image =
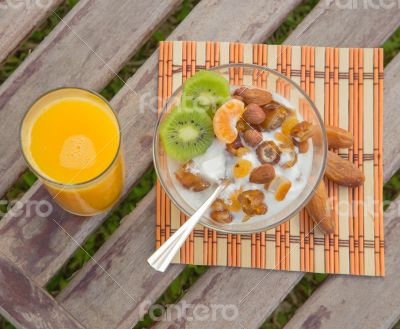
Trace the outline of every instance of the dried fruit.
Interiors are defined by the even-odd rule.
[[[228,210],[228,206],[225,202],[224,200],[219,198],[215,200],[211,206],[211,210],[210,217],[217,222],[225,224],[228,223],[232,222],[233,219],[231,215]]]
[[[251,126],[247,123],[241,118],[241,120],[240,118],[238,122],[237,121],[236,127],[239,132],[244,132],[249,129],[251,129]]]
[[[245,122],[252,124],[261,124],[265,119],[265,114],[263,110],[259,105],[253,103],[249,104],[248,104],[243,114],[243,118]]]
[[[307,139],[306,141],[300,142],[301,143],[295,142],[295,145],[298,147],[299,153],[307,153],[309,149],[309,143]]]
[[[269,130],[269,131],[274,130],[280,127],[288,115],[289,113],[286,108],[282,107],[284,106],[280,106],[274,109],[264,109],[265,117],[265,121],[261,124],[264,129]]]
[[[327,178],[340,185],[351,187],[355,187],[363,184],[365,179],[364,173],[351,162],[342,158],[334,152],[328,151],[327,164],[325,174]]]
[[[259,161],[262,163],[276,164],[280,162],[281,151],[277,145],[272,141],[264,141],[258,146],[256,151]]]
[[[240,94],[243,98],[245,103],[248,104],[254,103],[260,106],[263,106],[270,103],[272,100],[272,94],[269,92],[263,89],[253,88],[244,88]]]
[[[258,131],[254,129],[250,129],[245,131],[243,137],[247,144],[253,147],[257,146],[263,139],[263,138],[262,134]]]
[[[241,157],[246,154],[250,152],[250,150],[246,147],[242,147],[238,149],[236,153],[237,155],[235,156]]]
[[[298,160],[298,156],[296,151],[294,149],[290,148],[282,149],[281,147],[281,149],[283,152],[281,156],[280,166],[285,169],[291,168],[296,164]]]
[[[258,132],[262,132],[264,130],[262,126],[263,125],[258,124],[260,125],[253,124],[252,126],[251,124],[251,128],[252,128],[258,131]]]
[[[269,164],[264,164],[260,166],[253,169],[250,175],[249,181],[253,183],[260,184],[266,184],[272,181],[275,177],[275,170],[273,166]]]
[[[233,168],[233,174],[234,178],[242,178],[247,176],[250,172],[252,168],[252,164],[249,160],[241,159],[237,161]]]
[[[202,191],[210,186],[210,185],[211,184],[198,174],[192,172],[193,161],[190,160],[179,167],[177,171],[176,170],[175,175],[177,179],[184,188],[197,192]]]
[[[227,206],[224,200],[220,198],[218,198],[212,203],[211,208],[213,210],[218,211],[222,211],[227,209]]]
[[[323,232],[327,234],[331,234],[335,232],[336,225],[332,213],[332,209],[329,200],[325,185],[322,180],[319,185],[316,189],[313,196],[308,203],[305,208],[308,213],[314,222]]]
[[[278,146],[282,149],[288,148],[290,149],[294,149],[294,143],[292,139],[287,135],[286,135],[281,132],[277,132],[276,134],[275,132],[275,138],[282,143]]]
[[[226,143],[230,143],[234,142],[238,135],[238,132],[236,128],[236,123],[238,122],[244,111],[244,103],[240,101],[235,99],[231,99],[222,105],[216,112],[213,119],[213,124],[214,132],[217,137],[221,142]]]
[[[272,102],[262,107],[265,110],[275,110],[279,108],[280,107],[282,107],[282,105],[274,101],[272,101]]]
[[[226,144],[226,148],[229,153],[235,156],[240,157],[249,152],[249,149],[243,145],[239,136],[238,136],[233,143]]]
[[[227,205],[228,209],[233,212],[238,212],[240,211],[242,207],[241,204],[238,199],[239,195],[242,193],[242,189],[237,189],[239,190],[236,190],[229,195],[229,198],[230,204]]]
[[[290,116],[286,118],[282,124],[282,131],[284,135],[290,136],[291,135],[291,131],[293,127],[297,124],[298,124],[298,121],[296,117],[294,116]]]
[[[337,127],[331,126],[325,126],[326,131],[327,135],[328,145],[331,148],[348,148],[352,146],[354,141],[352,133],[346,130]]]
[[[264,193],[259,190],[248,190],[243,192],[239,195],[238,199],[242,206],[243,212],[248,215],[251,216],[257,215],[261,215],[266,213],[268,208],[264,201],[265,196]]]
[[[280,176],[278,176],[268,185],[267,183],[264,187],[266,190],[274,194],[276,201],[280,201],[284,200],[292,185],[290,181],[284,177]]]
[[[313,124],[307,121],[303,121],[295,125],[291,130],[291,131],[290,135],[298,142],[302,142],[308,139],[312,136],[314,132],[314,128]]]
[[[229,212],[229,211],[226,210],[222,211],[217,211],[213,210],[215,211],[211,211],[210,216],[214,221],[224,224],[227,224],[232,222],[233,218]]]

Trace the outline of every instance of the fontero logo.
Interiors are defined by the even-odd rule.
[[[0,3],[0,10],[20,10],[27,9],[35,7],[41,9],[46,9],[50,7],[51,5],[51,0],[5,0],[1,2]]]

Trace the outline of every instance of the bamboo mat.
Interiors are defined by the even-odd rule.
[[[252,63],[267,66],[285,74],[301,86],[314,101],[325,123],[353,131],[355,137],[354,148],[338,150],[341,156],[352,161],[364,171],[366,179],[364,186],[352,189],[327,182],[329,195],[332,201],[337,230],[334,234],[324,235],[318,230],[313,231],[313,223],[304,210],[289,221],[273,229],[261,233],[240,235],[219,233],[198,225],[174,259],[175,263],[222,266],[248,267],[279,270],[377,276],[385,276],[382,196],[383,180],[382,155],[383,105],[383,49],[377,49],[308,47],[214,42],[173,41],[160,43],[158,79],[159,111],[171,94],[188,78],[198,70],[229,63]],[[186,216],[174,207],[157,181],[156,244],[157,248],[186,221]],[[253,85],[265,86],[266,75],[255,75]],[[241,73],[230,75],[230,84],[242,84]]]

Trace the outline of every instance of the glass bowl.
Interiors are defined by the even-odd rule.
[[[289,205],[273,215],[258,216],[245,222],[234,221],[228,224],[222,224],[214,221],[207,216],[203,217],[200,223],[205,226],[220,232],[237,234],[262,232],[275,227],[290,219],[304,207],[312,196],[315,189],[323,177],[326,162],[327,150],[326,132],[320,115],[315,105],[302,89],[292,80],[276,71],[266,67],[250,64],[227,64],[210,69],[225,77],[229,82],[233,90],[241,86],[264,88],[271,92],[284,97],[301,113],[304,119],[313,123],[316,127],[312,140],[312,148],[308,151],[312,153],[312,164],[310,173],[305,187]],[[173,93],[161,112],[155,129],[153,143],[153,155],[156,172],[163,188],[172,202],[184,213],[189,217],[197,210],[181,196],[176,187],[177,182],[169,166],[171,160],[164,152],[159,133],[160,125],[168,115],[171,108],[180,103],[182,86]],[[213,187],[209,188],[211,194]]]

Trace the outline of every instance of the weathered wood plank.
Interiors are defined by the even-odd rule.
[[[238,307],[239,317],[234,323],[218,318],[218,328],[231,328],[231,326],[248,328],[259,327],[300,280],[304,275],[300,273],[279,273],[263,271],[242,269],[238,270],[235,275],[230,274],[231,270],[211,268],[203,276],[188,292],[185,296],[185,302],[192,304],[203,304],[207,305],[216,304],[234,304]],[[390,12],[383,10],[351,10],[352,20],[342,20],[342,13],[335,8],[335,3],[331,2],[331,8],[326,9],[326,2],[322,1],[293,33],[286,43],[338,46],[342,46],[342,41],[348,46],[346,32],[354,29],[352,47],[376,47],[385,41],[386,36],[392,33],[400,20],[400,11]],[[399,89],[400,83],[398,79],[390,78],[390,84],[386,80],[385,99],[385,112],[392,116],[396,116],[397,110],[397,92],[390,91]],[[187,321],[176,318],[171,321],[162,322],[156,327],[165,328],[177,328],[185,324],[187,328],[201,328],[215,325],[214,320],[200,321]],[[385,71],[386,76],[397,77],[400,73],[400,66],[391,64]],[[368,38],[371,32],[370,22],[379,23],[380,38]],[[391,122],[385,121],[385,134],[388,129],[393,129],[393,137],[400,132],[395,120]],[[390,154],[385,151],[386,161],[390,162],[398,155]],[[391,23],[390,15],[396,15],[396,24]],[[392,139],[393,148],[398,148],[399,144]],[[399,160],[396,164],[392,168],[398,168]],[[400,54],[394,62],[400,61]],[[362,298],[357,301],[362,306]],[[340,35],[339,31],[344,31],[344,35]],[[364,15],[368,15],[369,19],[365,19]]]
[[[274,311],[276,307],[290,292],[293,288],[294,284],[300,280],[301,274],[295,272],[287,273],[254,269],[228,269],[219,267],[209,269],[186,294],[180,302],[191,305],[192,310],[200,305],[204,306],[211,309],[217,306],[221,307],[220,311],[216,313],[215,317],[209,316],[205,318],[199,318],[181,317],[177,312],[172,312],[172,319],[165,319],[157,324],[156,328],[166,328],[170,329],[181,328],[257,328],[262,324],[266,317]],[[224,312],[229,310],[231,317],[224,316]],[[226,311],[222,311],[225,307]]]
[[[0,160],[0,196],[4,193],[26,167],[19,151],[18,134],[18,124],[31,103],[41,94],[56,87],[65,86],[78,86],[98,90],[102,88],[110,81],[129,58],[143,43],[157,27],[182,0],[175,0],[160,1],[124,0],[118,1],[118,5],[111,1],[103,0],[84,0],[79,2],[55,29],[20,66],[8,80],[4,82],[0,88],[0,152],[2,156]]]
[[[397,85],[400,78],[400,57],[398,56],[390,62],[385,69],[384,102],[385,102],[384,119],[384,160],[384,180],[387,181],[391,178],[400,167],[400,156],[399,147],[397,143],[398,137],[400,133],[400,117],[396,109],[397,103],[400,98],[400,88],[393,88],[392,86]]]
[[[145,311],[159,296],[160,290],[153,287],[166,287],[178,274],[184,266],[173,266],[164,273],[155,272],[147,263],[147,259],[154,249],[154,241],[155,228],[154,224],[155,210],[155,190],[153,189],[140,203],[133,213],[126,217],[118,230],[94,256],[95,260],[88,263],[84,270],[80,272],[70,285],[57,297],[58,301],[88,328],[131,328],[144,314],[140,314],[141,310]]]
[[[41,23],[44,20],[64,1],[62,0],[51,0],[51,1],[37,2],[18,2],[12,1],[4,2],[0,2],[0,63],[16,49],[22,41],[32,33]]]
[[[383,5],[376,5],[371,2],[367,2],[362,0],[348,1],[326,0],[320,2],[299,26],[290,35],[285,41],[286,44],[299,45],[309,44],[315,46],[348,47],[376,47],[381,45],[396,29],[400,23],[399,17],[400,13],[399,7],[395,5],[390,9]]]
[[[80,324],[45,291],[42,288],[38,287],[27,277],[8,260],[0,254],[0,312],[17,327],[23,329],[52,329],[56,328],[81,329],[85,328]]]
[[[32,209],[33,200],[52,201],[44,189],[38,182],[22,199],[23,207],[17,214],[9,213],[0,223],[0,249],[4,251],[11,260],[20,266],[40,285],[44,285],[77,248],[77,243],[82,243],[86,238],[105,218],[105,214],[85,219],[63,212],[56,205],[51,215],[44,218]],[[238,0],[234,3],[228,0],[220,1],[211,0],[201,2],[172,34],[171,39],[193,38],[191,39],[240,40],[250,42],[260,42],[273,32],[276,25],[276,20],[282,20],[293,8],[300,1],[288,1],[277,3],[273,0],[261,2],[255,0],[249,1],[244,4]],[[158,54],[154,54],[133,77],[123,89],[112,101],[114,108],[119,111],[121,121],[123,125],[123,137],[125,141],[126,181],[127,188],[136,182],[151,164],[152,160],[151,150],[152,132],[156,122],[155,103],[148,104],[143,110],[141,106],[141,98],[137,95],[144,95],[145,99],[156,99],[157,70]],[[235,18],[234,23],[231,17],[227,15],[226,8],[241,5],[241,15]],[[60,230],[59,224],[63,227],[65,231]],[[132,93],[131,89],[135,90],[137,94]],[[220,25],[227,28],[220,29]],[[253,24],[249,25],[250,19]]]
[[[320,329],[337,328],[346,328],[359,329],[363,328],[386,329],[392,328],[400,317],[400,282],[399,278],[400,264],[400,249],[399,245],[400,225],[400,198],[396,198],[384,215],[385,229],[385,255],[386,269],[385,278],[349,277],[331,277],[320,287],[316,291],[297,312],[285,328],[289,329],[296,328],[316,328]]]

